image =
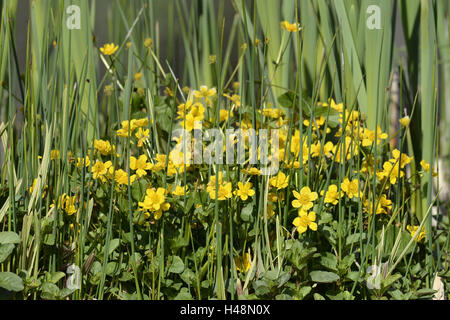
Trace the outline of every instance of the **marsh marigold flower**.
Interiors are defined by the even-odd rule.
[[[151,212],[156,220],[161,218],[163,211],[168,211],[171,205],[165,201],[166,189],[162,188],[154,189],[156,188],[150,188],[146,190],[146,194],[143,202],[138,202],[138,206],[141,208],[140,210],[146,211],[148,216]]]
[[[299,216],[294,219],[293,224],[296,228],[297,226],[297,231],[301,234],[307,231],[308,227],[312,230],[315,231],[317,230],[317,223],[315,223],[316,217],[316,216],[315,212],[311,212],[307,213],[307,212],[303,210],[299,210]]]
[[[114,149],[111,145],[109,141],[99,140],[95,139],[94,142],[94,146],[101,154],[105,156],[110,154],[113,149]]]
[[[295,208],[299,208],[306,211],[312,208],[313,207],[313,203],[318,197],[318,196],[317,192],[312,192],[310,188],[306,186],[300,190],[300,193],[294,190],[293,189],[293,194],[296,199],[292,201],[292,206]]]
[[[90,163],[90,161],[89,156],[84,157],[86,158],[82,158],[78,157],[77,162],[77,167],[80,168],[84,165],[85,167],[89,167]]]
[[[252,188],[252,183],[248,182],[247,181],[244,185],[242,182],[238,182],[238,188],[239,189],[235,190],[234,194],[239,197],[244,201],[248,199],[249,195],[251,197],[255,195],[255,191]]]
[[[289,175],[287,176],[282,172],[280,171],[277,176],[270,179],[269,182],[271,186],[277,188],[277,190],[283,189],[287,187],[288,185],[289,179]]]
[[[399,120],[399,124],[400,122],[401,126],[405,128],[406,127],[409,125],[410,119],[408,116],[406,116],[404,117],[400,119]]]
[[[414,226],[408,225],[407,228],[411,235],[411,237],[414,237],[416,233],[417,231],[418,233],[419,226]],[[417,242],[421,242],[426,235],[425,231],[422,228],[416,239],[414,240]]]
[[[244,273],[248,271],[250,269],[251,265],[251,257],[249,253],[245,253],[243,257],[238,256],[234,257],[234,260],[237,271]]]
[[[134,156],[130,156],[130,169],[135,170],[137,175],[140,177],[144,176],[147,174],[146,170],[151,170],[152,168],[152,164],[146,161],[148,160],[146,155],[141,155],[137,160]]]
[[[287,21],[282,21],[280,24],[282,28],[289,32],[295,32],[299,31],[299,27],[297,23],[290,23]]]
[[[110,161],[108,161],[104,163],[101,161],[97,160],[93,167],[92,168],[93,178],[95,179],[99,179],[99,178],[103,181],[105,180],[104,176],[107,172],[110,167],[112,166],[112,162]]]
[[[354,197],[358,197],[358,181],[359,180],[355,179],[351,181],[346,177],[342,183],[341,184],[341,188],[347,195],[351,200]]]
[[[326,191],[324,202],[326,203],[330,203],[334,205],[335,205],[338,203],[340,196],[339,191],[338,193],[338,188],[336,185],[332,184],[333,185],[329,185],[327,192]]]
[[[172,191],[172,194],[176,196],[182,196],[186,194],[186,196],[189,192],[189,188],[186,186],[187,187],[178,186],[178,185],[174,188],[176,189]]]
[[[119,46],[114,44],[115,43],[111,43],[109,44],[105,44],[102,48],[101,46],[100,50],[104,55],[111,55],[115,53],[119,48]]]
[[[145,140],[146,141],[149,137],[149,129],[143,130],[145,129],[139,128],[136,134],[135,135],[138,140],[137,146],[140,147],[142,147]]]

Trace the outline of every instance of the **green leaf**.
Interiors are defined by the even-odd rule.
[[[333,271],[337,271],[337,263],[338,265],[337,257],[334,255],[328,252],[324,253],[323,253],[320,258],[320,264],[326,268]]]
[[[45,277],[47,282],[50,282],[55,284],[60,280],[65,277],[66,274],[63,272],[53,272],[51,273],[46,273],[46,277]]]
[[[292,92],[288,91],[278,97],[278,99],[277,99],[280,105],[285,108],[290,108],[294,107],[294,101],[296,94]],[[298,97],[296,100],[296,103],[298,103]]]
[[[4,262],[12,252],[14,250],[15,246],[14,244],[10,243],[6,244],[1,244],[0,247],[0,263]]]
[[[314,271],[310,272],[310,274],[311,279],[315,282],[322,283],[329,283],[336,282],[338,279],[339,281],[339,276],[336,274],[332,272],[322,271]]]
[[[385,279],[382,280],[382,287],[386,289],[390,287],[393,283],[402,277],[402,275],[397,273],[389,276]]]
[[[0,272],[0,288],[3,288],[9,291],[19,292],[23,290],[24,288],[23,280],[17,275],[13,273],[9,272]]]
[[[8,231],[6,232],[0,232],[0,244],[16,244],[20,243],[20,238],[18,234],[14,232]]]
[[[252,218],[253,206],[253,202],[249,203],[244,207],[242,208],[241,213],[241,219],[245,222],[251,222]]]
[[[188,289],[188,288],[183,287],[174,299],[175,300],[193,300],[193,298]]]
[[[108,255],[110,255],[112,253],[119,247],[120,243],[120,239],[115,238],[110,241],[108,251]]]
[[[5,232],[0,232],[0,244],[7,244],[9,243],[16,244],[20,243],[20,238],[18,234],[14,232],[10,231],[3,231]]]
[[[120,271],[120,267],[118,263],[113,261],[107,263],[106,268],[106,274],[111,277],[117,275]]]
[[[299,294],[298,298],[300,299],[304,299],[311,291],[313,289],[309,286],[305,286],[301,288],[298,291],[298,296]]]
[[[179,256],[172,256],[170,257],[169,258],[169,266],[168,270],[169,272],[179,274],[183,272],[184,268],[184,264],[182,260]]]
[[[47,300],[55,300],[59,299],[59,288],[53,283],[49,282],[45,282],[41,287],[41,298]]]
[[[314,300],[325,300],[325,298],[321,295],[317,293],[314,293],[313,298],[314,296]]]

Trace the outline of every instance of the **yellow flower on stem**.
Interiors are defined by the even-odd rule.
[[[186,119],[181,122],[181,126],[186,130],[189,132],[193,130],[194,129],[201,129],[201,123],[200,121],[196,121],[194,117],[190,114],[187,114]]]
[[[108,169],[112,166],[112,162],[110,161],[108,161],[104,163],[101,161],[97,160],[93,167],[92,168],[93,178],[95,179],[99,179],[99,178],[103,181],[105,181],[104,175],[107,173]]]
[[[237,196],[240,197],[242,201],[246,201],[250,195],[250,197],[251,197],[255,195],[255,191],[252,188],[252,183],[248,182],[245,183],[245,186],[242,182],[238,182],[238,189],[233,193]]]
[[[280,24],[283,29],[289,32],[296,32],[300,30],[300,29],[297,23],[290,23],[287,21],[282,21]]]
[[[288,185],[289,179],[289,175],[287,176],[282,172],[280,171],[277,176],[270,179],[269,182],[271,186],[277,188],[277,190],[283,189],[287,187]]]
[[[301,210],[299,210],[299,216],[294,219],[293,224],[296,228],[297,226],[297,231],[301,234],[307,231],[308,227],[312,230],[315,231],[317,230],[317,223],[315,223],[316,217],[316,216],[315,212],[313,212],[307,213],[307,211]]]
[[[165,201],[165,197],[167,190],[163,188],[157,188],[159,189],[152,188],[148,188],[143,202],[138,202],[138,206],[144,211],[148,211],[153,214],[154,218],[157,220],[162,216],[162,212],[169,210],[170,204]]]
[[[113,149],[114,151],[114,147],[112,147],[109,141],[99,140],[95,139],[94,142],[94,146],[102,155],[106,156],[110,154]]]
[[[358,194],[358,181],[359,180],[355,179],[351,181],[346,177],[342,183],[341,184],[341,188],[347,195],[351,200],[354,197],[359,197]]]
[[[224,200],[228,199],[232,197],[232,186],[231,182],[229,182],[222,185],[219,185],[218,194],[218,200]],[[216,190],[214,187],[209,193],[211,199],[214,200],[215,200]]]
[[[115,53],[119,48],[119,46],[114,44],[115,43],[109,43],[111,44],[106,44],[102,47],[100,49],[101,53],[103,53],[105,55],[111,55]]]
[[[145,129],[139,128],[135,135],[138,140],[137,146],[140,147],[142,147],[144,142],[149,138],[149,129],[143,130]]]
[[[333,185],[329,185],[327,192],[326,191],[324,202],[326,203],[330,203],[334,205],[335,205],[338,203],[340,196],[339,191],[338,193],[338,188],[336,185],[332,184]]]
[[[175,190],[173,191],[172,192],[173,195],[178,196],[182,196],[186,194],[187,195],[190,191],[188,187],[176,186]]]
[[[407,228],[407,229],[410,233],[412,238],[415,236],[416,232],[418,232],[419,226],[412,226],[408,225]],[[426,235],[425,231],[422,228],[419,234],[415,240],[417,242],[421,242]]]
[[[400,119],[399,118],[399,123],[400,123],[402,127],[406,128],[409,124],[410,120],[409,116],[406,116],[404,117]]]
[[[90,161],[89,156],[84,157],[86,158],[80,158],[80,156],[77,160],[77,167],[80,168],[84,165],[85,167],[89,167],[90,163]]]
[[[215,88],[208,89],[208,87],[203,85],[202,84],[199,91],[195,90],[194,89],[193,94],[195,98],[200,99],[204,98],[208,103],[211,103],[210,96],[211,98],[215,97],[217,92]]]
[[[243,273],[247,272],[250,269],[251,265],[251,257],[249,253],[245,253],[243,257],[237,256],[234,259],[236,270]]]
[[[406,154],[401,153],[398,149],[395,149],[392,151],[393,159],[388,160],[392,163],[395,163],[400,157],[400,164],[401,168],[403,168],[413,160],[413,157],[410,157]]]
[[[317,192],[312,192],[310,188],[306,186],[300,190],[300,193],[294,190],[293,191],[294,196],[296,199],[292,201],[292,206],[295,208],[299,208],[306,211],[312,208],[314,204],[313,203],[318,197],[318,196]]]
[[[145,155],[141,155],[137,160],[134,156],[130,156],[130,169],[135,170],[137,175],[140,177],[144,176],[147,174],[146,170],[151,170],[152,168],[152,164],[148,162],[147,161],[147,156]]]

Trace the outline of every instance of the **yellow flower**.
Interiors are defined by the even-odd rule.
[[[64,193],[58,199],[57,203],[57,208],[65,211],[67,215],[72,215],[77,212],[77,210],[75,206],[76,197],[74,196],[71,197]],[[51,203],[51,208],[55,206],[54,201],[52,205]]]
[[[152,46],[153,42],[154,41],[150,38],[146,38],[144,41],[144,45],[145,47],[150,48]]]
[[[363,128],[362,137],[362,145],[364,146],[368,146],[373,145],[371,144],[375,142],[375,130],[370,130],[366,128]],[[377,126],[377,134],[376,141],[377,145],[381,142],[382,138],[383,140],[388,138],[388,137],[387,133],[383,133],[380,127],[381,126]]]
[[[264,108],[262,112],[265,117],[274,118],[272,119],[277,119],[281,117],[284,113],[281,109],[275,108]]]
[[[185,119],[181,122],[181,126],[186,130],[189,132],[195,129],[201,129],[201,123],[200,121],[196,121],[194,117],[190,114],[188,114]]]
[[[320,141],[319,141],[315,144],[311,144],[311,156],[312,158],[320,156],[322,148],[321,145]]]
[[[269,181],[270,185],[274,187],[278,190],[286,188],[288,186],[289,176],[290,175],[286,176],[283,172],[280,171],[277,176],[270,179]]]
[[[108,141],[94,139],[94,146],[103,156],[109,155],[114,148],[112,148],[110,142]]]
[[[107,172],[108,169],[112,166],[112,162],[110,161],[108,161],[104,163],[101,161],[97,160],[93,167],[92,168],[93,178],[96,179],[100,178],[103,182],[105,180],[104,176]]]
[[[143,130],[145,129],[139,128],[136,134],[135,135],[137,139],[138,137],[138,141],[137,145],[138,147],[142,147],[145,140],[146,141],[149,137],[149,129]]]
[[[219,185],[218,194],[218,200],[226,200],[228,197],[228,199],[232,197],[232,186],[231,182],[228,182],[223,185]],[[215,188],[209,192],[210,198],[213,200],[215,200],[215,195],[216,191]]]
[[[222,122],[228,119],[230,114],[229,113],[227,110],[221,109],[219,112],[219,121]],[[232,114],[231,115],[232,117]]]
[[[194,90],[193,93],[194,97],[198,99],[206,98],[204,99],[209,102],[210,102],[209,96],[210,97],[215,97],[217,92],[215,88],[208,89],[208,87],[204,85],[200,86],[200,91]]]
[[[325,196],[324,202],[326,203],[330,203],[334,205],[336,205],[338,202],[340,195],[338,191],[338,187],[336,185],[332,184],[333,185],[329,185],[328,189]]]
[[[109,168],[109,172],[112,176],[114,172],[114,179],[119,186],[122,185],[128,185],[128,174],[124,170],[120,169],[114,171],[114,168],[112,167]],[[136,177],[135,175],[134,175],[130,177],[130,183],[133,183]]]
[[[31,187],[29,187],[29,193],[32,194],[34,190],[37,180],[36,177],[33,181],[33,183]],[[42,198],[45,198],[48,187],[48,185],[46,185],[43,190],[42,194]]]
[[[293,191],[294,196],[296,199],[292,201],[292,206],[295,208],[299,208],[306,211],[312,208],[313,207],[313,203],[318,197],[318,196],[317,192],[312,192],[310,188],[306,186],[300,190],[300,193],[294,190]]]
[[[260,176],[261,174],[261,170],[258,169],[254,167],[251,167],[251,168],[247,170],[245,169],[241,170],[243,171],[243,173],[250,175],[255,175]]]
[[[50,159],[53,160],[58,159],[60,158],[60,154],[59,150],[53,149],[55,150],[51,150]]]
[[[384,178],[389,178],[389,180],[391,184],[395,184],[397,180],[397,178],[401,178],[404,176],[404,172],[400,170],[399,169],[399,161],[394,164],[388,161],[383,164],[383,171],[379,172],[377,172],[377,175],[378,179],[382,180]]]
[[[142,76],[142,74],[143,73],[139,72],[134,75],[134,79],[137,81],[141,80]]]
[[[146,175],[147,174],[146,170],[151,170],[152,168],[152,164],[148,162],[147,161],[147,156],[145,155],[141,155],[137,160],[134,156],[130,156],[130,169],[135,170],[138,176],[141,177]]]
[[[173,192],[172,190],[172,194],[176,196],[182,196],[186,194],[186,196],[189,192],[189,188],[186,186],[187,187],[178,186],[178,184]]]
[[[312,230],[315,231],[317,230],[317,223],[313,222],[316,220],[316,216],[315,212],[313,212],[307,213],[307,212],[303,210],[299,210],[299,216],[294,219],[293,224],[296,228],[297,226],[297,231],[301,234],[307,231],[308,227]]]
[[[251,265],[251,257],[249,253],[245,253],[242,259],[240,256],[235,257],[234,260],[237,272],[238,271],[244,273],[248,271],[250,269]]]
[[[290,23],[287,21],[282,21],[280,24],[282,28],[289,32],[296,32],[300,29],[297,23]]]
[[[204,119],[204,115],[205,109],[202,104],[198,103],[196,103],[191,106],[189,113],[194,119],[194,121],[200,121]]]
[[[143,202],[138,202],[138,206],[142,209],[139,210],[149,211],[153,214],[155,219],[158,220],[162,216],[162,212],[169,210],[170,204],[165,201],[165,196],[167,192],[166,189],[162,188],[154,189],[156,188],[148,188]]]
[[[334,148],[333,142],[329,141],[328,142],[327,141],[323,147],[323,150],[324,154],[327,158],[331,158],[333,156],[332,152]]]
[[[425,160],[421,160],[420,164],[424,170],[424,171],[428,173],[430,170],[430,164],[428,164]],[[433,168],[432,175],[433,177],[437,176],[437,172],[433,171],[435,170]]]
[[[341,163],[345,160],[351,160],[349,159],[353,156],[357,156],[359,152],[358,144],[356,144],[355,140],[351,140],[353,139],[352,138],[348,136],[345,137],[345,143],[341,143],[340,143],[334,147],[333,153],[337,154],[335,155],[336,162]],[[345,148],[344,150],[344,145],[345,144]]]
[[[235,104],[236,108],[240,107],[241,103],[241,97],[238,95],[234,94],[231,96],[228,95],[228,94],[224,94],[222,95],[232,101],[233,104]]]
[[[388,213],[386,209],[392,210],[392,202],[389,198],[388,200],[385,194],[382,194],[381,198],[375,200],[376,210],[375,209],[376,214]],[[372,201],[367,201],[366,199],[363,203],[363,204],[366,208],[366,209],[371,215],[373,213],[373,209],[374,205]]]
[[[342,183],[341,184],[341,188],[347,195],[351,200],[354,197],[359,197],[358,194],[358,181],[359,180],[355,179],[351,181],[346,177]]]
[[[391,163],[395,163],[400,157],[400,164],[401,168],[403,168],[413,160],[413,157],[409,157],[408,155],[402,153],[397,149],[395,149],[392,151],[393,159],[389,160]]]
[[[119,46],[118,45],[114,45],[114,43],[110,43],[112,44],[106,44],[99,50],[105,55],[111,55],[115,53],[119,48]]]
[[[412,226],[408,225],[407,228],[411,235],[411,237],[414,237],[419,228],[419,226]],[[422,240],[426,235],[425,231],[422,228],[419,234],[415,240],[417,242],[421,242]]]
[[[408,116],[406,116],[404,117],[400,119],[399,120],[399,124],[400,122],[401,126],[405,128],[406,127],[409,125],[410,119]]]
[[[132,121],[125,120],[121,122],[121,124],[122,128],[116,131],[116,134],[121,137],[126,137],[131,136],[132,131],[139,127],[143,127],[148,125],[148,120],[147,118],[143,118],[138,120],[134,119],[130,120]]]
[[[420,164],[424,170],[425,172],[429,172],[430,168],[430,166],[425,160],[421,160]]]
[[[252,188],[252,183],[248,182],[245,183],[245,186],[242,182],[238,182],[238,188],[239,189],[235,190],[234,194],[239,197],[244,201],[248,199],[249,195],[250,197],[254,196],[255,192]]]
[[[84,165],[85,167],[89,167],[90,163],[90,161],[89,156],[84,157],[86,158],[82,158],[78,157],[77,162],[77,167],[80,168]]]

